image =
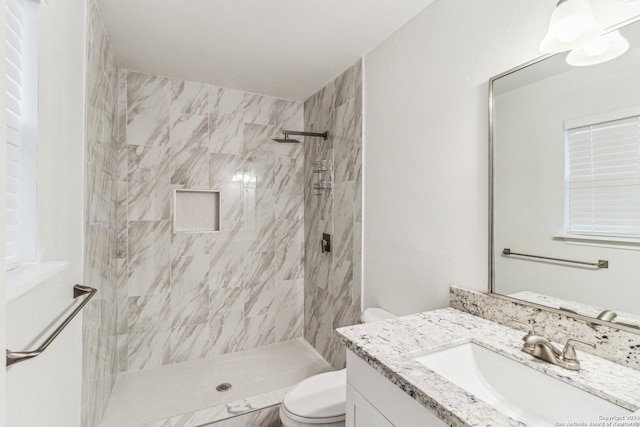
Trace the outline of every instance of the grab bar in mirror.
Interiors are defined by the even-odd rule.
[[[508,256],[512,255],[517,256],[528,257],[532,258],[541,259],[571,263],[583,265],[593,266],[599,268],[608,268],[608,260],[598,260],[596,263],[571,260],[551,257],[542,256],[526,254],[519,253],[513,252],[508,248],[504,248],[502,254]]]
[[[6,366],[36,357],[42,353],[53,341],[89,301],[94,296],[97,291],[97,289],[77,284],[73,287],[74,291],[73,295],[74,299],[80,296],[87,295],[87,296],[62,323],[37,349],[28,351],[14,352],[7,349],[6,352]]]

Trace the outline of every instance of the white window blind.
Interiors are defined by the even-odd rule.
[[[6,73],[7,87],[6,91],[7,103],[6,111],[7,119],[7,139],[6,216],[6,262],[9,267],[20,261],[19,220],[19,181],[20,161],[21,127],[23,71],[23,58],[24,8],[21,0],[6,0],[7,15],[6,42],[7,46]]]
[[[635,116],[577,127],[566,130],[567,169],[566,178],[567,202],[567,233],[574,234],[617,237],[622,238],[640,238],[640,116]]]

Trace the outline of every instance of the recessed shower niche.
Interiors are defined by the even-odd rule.
[[[176,189],[174,193],[174,233],[203,233],[216,232],[220,231],[220,191],[183,189]]]

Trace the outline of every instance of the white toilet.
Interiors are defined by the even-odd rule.
[[[306,379],[299,383],[286,394],[280,407],[280,418],[284,427],[340,427],[345,426],[346,396],[346,369],[329,372],[316,375]],[[363,324],[395,317],[394,315],[379,308],[370,308],[365,310],[361,317]]]

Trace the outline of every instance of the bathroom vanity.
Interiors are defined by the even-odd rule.
[[[602,422],[610,417],[640,422],[640,371],[578,350],[581,370],[573,371],[539,360],[521,350],[523,331],[451,308],[447,308],[384,321],[338,329],[338,333],[347,347],[347,426],[470,426],[479,425],[508,426],[559,425],[564,422]],[[478,365],[499,397],[489,396],[454,377],[457,371],[464,378],[472,377]],[[444,371],[428,357],[444,350],[455,352],[441,354],[440,360],[451,372]],[[483,350],[470,359],[454,354],[458,349],[466,351],[471,348]]]
[[[347,426],[497,426],[640,425],[640,324],[638,252],[640,245],[640,232],[637,195],[639,187],[637,129],[640,118],[638,70],[640,66],[640,19],[635,19],[617,28],[632,47],[626,55],[596,67],[576,67],[568,65],[563,54],[542,57],[494,77],[490,82],[490,269],[488,294],[452,288],[449,308],[337,330],[347,349]]]
[[[347,395],[346,418],[347,426],[364,427],[423,426],[444,426],[448,425],[427,409],[367,363],[352,351],[347,352]]]

